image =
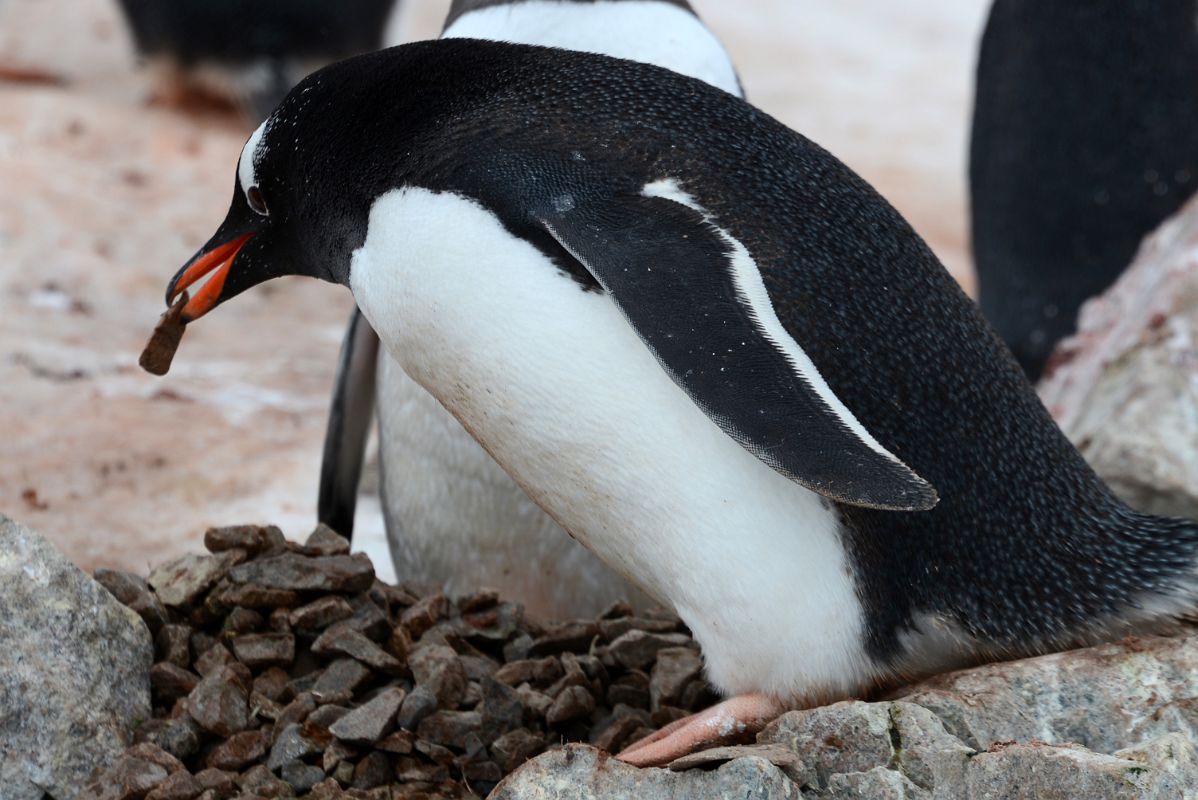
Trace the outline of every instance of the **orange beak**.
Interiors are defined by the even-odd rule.
[[[183,319],[188,322],[193,321],[204,315],[215,306],[220,296],[230,268],[238,253],[254,234],[243,235],[217,247],[197,259],[185,269],[171,288],[168,298],[168,303],[173,301],[177,295],[211,273],[212,277],[191,297],[183,310]]]

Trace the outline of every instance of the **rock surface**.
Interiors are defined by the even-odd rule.
[[[798,800],[804,796],[798,786],[777,767],[763,758],[751,756],[731,761],[713,772],[636,769],[592,748],[572,745],[537,758],[503,781],[490,796],[491,800],[613,800],[617,798],[636,798],[640,800]]]
[[[892,701],[848,702],[786,714],[760,733],[757,745],[724,748],[684,758],[670,766],[686,775],[684,782],[673,781],[668,770],[632,770],[591,750],[576,748],[548,752],[522,766],[502,783],[493,797],[509,800],[552,798],[798,797],[933,800],[1018,798],[1174,800],[1198,795],[1198,631],[1183,636],[1130,640],[1110,645],[952,673],[901,691]],[[742,781],[743,795],[729,795],[728,775]],[[717,771],[700,771],[722,763]]]
[[[1084,306],[1077,335],[1062,343],[1053,360],[1057,365],[1041,387],[1041,397],[1083,455],[1112,488],[1136,508],[1160,514],[1198,518],[1198,350],[1198,202],[1196,198],[1146,240],[1132,266],[1107,293]]]
[[[56,798],[73,798],[94,768],[108,766],[132,740],[132,728],[150,717],[150,667],[154,653],[149,632],[139,617],[61,555],[49,542],[25,527],[0,514],[0,794],[7,800],[41,800],[44,791]],[[157,774],[158,768],[152,765],[142,771]]]

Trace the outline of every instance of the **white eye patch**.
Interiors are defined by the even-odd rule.
[[[264,121],[254,132],[243,147],[238,167],[238,178],[240,186],[243,192],[247,192],[252,187],[257,186],[257,178],[255,172],[255,160],[259,159],[263,153],[258,151],[261,146],[264,150],[262,141],[268,122]]]

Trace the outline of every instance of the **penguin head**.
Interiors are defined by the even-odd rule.
[[[278,122],[285,103],[252,134],[242,150],[236,172],[233,198],[225,218],[209,241],[177,272],[168,285],[166,296],[168,305],[182,292],[207,279],[191,296],[183,311],[184,321],[195,321],[218,305],[267,280],[287,275],[300,275],[348,285],[349,258],[353,248],[351,230],[365,226],[365,215],[352,213],[337,192],[326,185],[315,188],[310,166],[321,161],[309,157],[321,147],[304,147],[289,122]]]

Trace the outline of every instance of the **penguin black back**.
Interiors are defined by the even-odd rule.
[[[974,251],[982,309],[1032,378],[1038,378],[1057,340],[1073,332],[1080,304],[1105,290],[1129,264],[1142,239],[1198,189],[1198,36],[1193,0],[1095,0],[1083,3],[1057,3],[1040,0],[995,0],[979,55],[970,167]]]
[[[373,200],[401,185],[463,194],[494,212],[509,231],[539,247],[571,274],[588,270],[547,235],[530,208],[615,202],[638,208],[648,183],[673,180],[751,253],[779,318],[836,394],[874,437],[939,491],[940,504],[930,512],[898,513],[840,504],[848,550],[866,611],[870,654],[885,664],[902,660],[902,633],[916,629],[924,614],[949,617],[984,647],[1024,653],[1075,640],[1139,615],[1141,607],[1174,608],[1191,602],[1198,524],[1137,514],[1115,499],[1057,428],[1009,352],[917,234],[871,187],[824,150],[747,104],[693,80],[657,68],[586,54],[467,40],[417,43],[334,65],[302,83],[272,117],[265,135],[295,146],[267,148],[254,167],[265,196],[281,199],[276,214],[294,236],[310,238],[291,254],[310,253],[308,273],[347,284],[350,254],[363,243]],[[228,296],[248,287],[228,279]]]

